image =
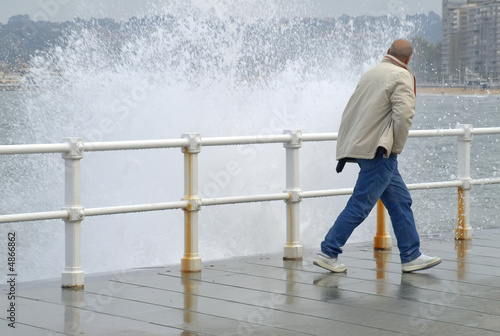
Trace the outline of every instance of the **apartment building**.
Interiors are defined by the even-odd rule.
[[[491,85],[497,85],[500,80],[500,0],[443,0],[443,25],[442,48],[442,65],[443,81],[449,84],[473,84],[480,81],[487,82]]]

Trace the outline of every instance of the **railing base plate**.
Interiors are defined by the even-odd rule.
[[[473,230],[472,228],[468,228],[462,229],[457,228],[456,230],[455,228],[455,239],[460,240],[472,240]]]
[[[387,236],[375,236],[374,239],[374,249],[381,250],[391,250],[392,248],[392,241],[391,236]]]
[[[284,249],[284,253],[283,260],[302,260],[303,252],[303,248],[300,244],[296,246],[285,246]]]
[[[63,272],[62,275],[62,288],[84,289],[84,272],[82,271],[77,271],[75,272]]]
[[[193,258],[182,258],[181,261],[181,272],[186,273],[190,273],[201,272],[201,258],[199,257],[195,257]]]

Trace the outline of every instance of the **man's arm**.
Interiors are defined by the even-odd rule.
[[[391,152],[396,155],[401,153],[408,137],[409,130],[411,126],[413,117],[415,113],[415,103],[414,80],[412,74],[408,71],[406,72],[401,72],[396,80],[394,90],[390,98],[392,105],[393,135],[394,142]]]

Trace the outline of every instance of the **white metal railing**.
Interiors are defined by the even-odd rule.
[[[93,216],[175,209],[181,209],[185,212],[184,227],[184,254],[181,260],[181,269],[185,272],[201,272],[201,259],[198,252],[198,214],[202,206],[254,202],[274,201],[281,200],[286,201],[287,230],[284,251],[284,259],[302,259],[302,246],[300,242],[299,205],[302,199],[309,198],[348,195],[352,193],[352,188],[325,190],[301,191],[299,181],[299,150],[304,141],[337,141],[337,133],[316,133],[304,134],[299,130],[286,130],[283,134],[260,136],[219,137],[203,138],[198,134],[184,134],[180,139],[102,142],[84,142],[82,138],[66,138],[63,143],[51,144],[0,145],[0,155],[21,154],[60,153],[65,161],[65,205],[63,210],[31,213],[0,215],[0,223],[55,219],[63,219],[65,223],[65,268],[62,275],[62,287],[81,287],[84,283],[84,274],[81,267],[81,223],[84,217]],[[149,149],[181,148],[184,155],[184,196],[181,201],[95,208],[82,208],[80,196],[80,164],[85,152]],[[199,198],[198,193],[198,154],[204,146],[263,144],[282,143],[286,150],[286,189],[281,193],[210,198]],[[456,129],[416,130],[410,132],[409,137],[429,137],[456,136],[458,143],[458,174],[456,180],[439,182],[408,184],[410,190],[458,187],[458,220],[455,232],[457,239],[472,239],[472,229],[469,223],[470,201],[470,190],[472,185],[500,184],[500,178],[472,179],[470,175],[470,146],[473,135],[500,134],[500,127],[474,129],[471,125],[459,125]]]

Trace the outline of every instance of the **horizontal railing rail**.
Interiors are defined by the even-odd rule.
[[[0,223],[61,219],[66,222],[66,266],[62,276],[62,287],[83,287],[84,277],[81,267],[81,222],[86,217],[141,212],[181,209],[185,212],[184,229],[185,240],[184,255],[181,262],[183,272],[196,272],[201,270],[201,259],[198,252],[198,213],[203,206],[272,201],[286,201],[287,235],[284,255],[284,259],[302,259],[302,248],[299,237],[299,205],[302,199],[348,195],[352,194],[353,188],[302,191],[299,182],[299,150],[304,142],[337,141],[337,133],[303,133],[299,130],[287,130],[282,134],[268,135],[202,138],[199,134],[185,134],[179,139],[97,142],[84,142],[82,138],[67,138],[63,143],[49,144],[0,145],[0,155],[56,153],[61,153],[65,161],[65,206],[62,210],[54,211],[0,215]],[[184,196],[181,201],[92,208],[83,208],[80,199],[80,162],[86,152],[158,149],[164,148],[182,148],[184,155]],[[198,155],[202,147],[282,143],[286,150],[286,186],[283,192],[267,194],[204,198],[198,197]],[[470,190],[472,185],[500,184],[500,178],[492,178],[472,179],[470,175],[470,144],[474,135],[485,135],[500,134],[500,127],[482,128],[474,128],[470,125],[460,125],[455,129],[413,130],[408,134],[410,138],[456,136],[458,143],[458,170],[457,179],[449,181],[407,184],[409,190],[448,188],[458,188],[458,219],[455,233],[456,239],[472,239],[472,229],[469,222],[470,202]],[[375,241],[375,247],[383,248],[388,246],[385,224],[379,221]]]
[[[189,139],[183,138],[181,139],[169,139],[147,140],[123,141],[95,142],[88,142],[82,143],[84,152],[132,150],[154,149],[171,148],[180,148],[189,145]],[[291,135],[279,134],[277,135],[241,136],[235,137],[214,137],[200,138],[200,146],[215,146],[234,145],[257,144],[283,143],[291,141]],[[54,144],[36,144],[14,145],[0,145],[0,155],[27,154],[56,153],[65,153],[69,151],[71,147],[66,143],[56,143]],[[467,132],[462,128],[455,129],[415,130],[409,131],[409,138],[429,137],[462,136]],[[301,141],[305,142],[333,141],[337,140],[338,133],[303,133]],[[475,128],[470,130],[470,135],[485,135],[500,134],[500,127],[491,127],[489,128]]]

